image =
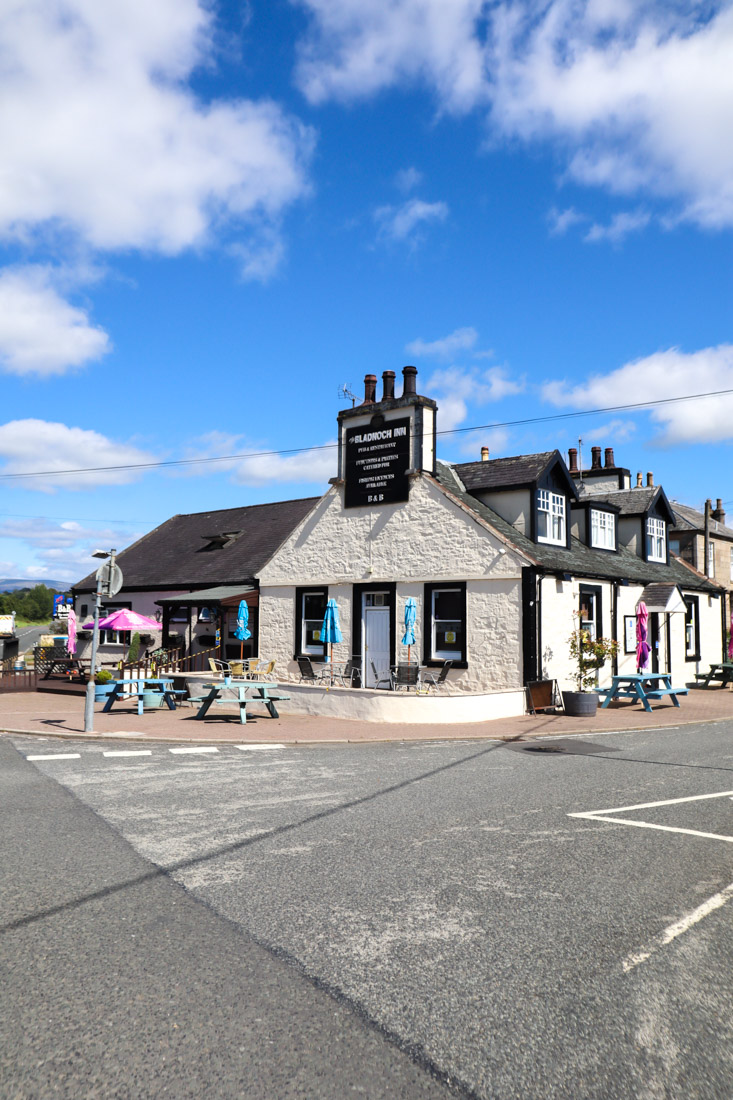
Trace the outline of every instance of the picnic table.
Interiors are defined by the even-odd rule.
[[[601,704],[601,708],[607,708],[612,700],[621,697],[629,697],[639,700],[647,712],[651,712],[650,699],[660,699],[665,696],[669,696],[676,708],[680,706],[678,696],[688,694],[688,689],[684,687],[680,688],[672,687],[670,673],[653,673],[644,672],[631,674],[613,675],[611,688],[596,689],[598,694],[607,696]]]
[[[192,700],[202,702],[195,716],[197,720],[205,719],[212,705],[227,705],[238,704],[240,713],[240,723],[247,724],[247,703],[263,701],[272,718],[280,718],[275,703],[280,700],[288,700],[290,696],[281,692],[279,684],[269,681],[257,681],[245,679],[226,679],[228,680],[205,683],[201,686],[209,689],[205,696],[191,696]]]
[[[128,701],[136,697],[138,715],[144,715],[144,696],[149,693],[162,695],[165,702],[170,710],[176,710],[176,696],[186,695],[185,691],[172,689],[173,680],[169,678],[140,678],[122,679],[115,681],[112,689],[103,708],[102,713],[108,713],[117,701]]]
[[[50,679],[61,678],[72,681],[77,681],[86,682],[88,677],[87,668],[79,659],[68,657],[58,657],[49,659],[48,665],[41,679],[46,680]]]
[[[725,661],[711,664],[709,672],[695,674],[696,681],[703,681],[699,686],[706,688],[710,686],[711,682],[719,683],[721,687],[733,682],[733,661]]]

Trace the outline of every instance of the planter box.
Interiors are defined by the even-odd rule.
[[[590,717],[595,715],[597,710],[599,698],[598,694],[594,692],[586,692],[564,691],[562,693],[564,711],[566,715],[577,717]]]

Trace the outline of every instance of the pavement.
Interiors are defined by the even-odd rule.
[[[103,704],[95,704],[94,734],[84,734],[84,700],[83,696],[29,692],[0,694],[0,732],[30,734],[69,739],[131,739],[156,742],[299,744],[382,742],[386,741],[515,740],[545,736],[596,733],[614,730],[645,730],[733,718],[733,692],[728,688],[691,688],[689,694],[681,697],[679,709],[666,699],[653,703],[649,714],[636,701],[616,701],[590,718],[572,718],[563,713],[530,715],[475,723],[436,725],[380,723],[291,714],[273,720],[264,709],[252,711],[245,725],[240,724],[236,703],[230,711],[222,707],[201,722],[195,719],[196,709],[185,705],[172,712],[166,708],[137,714],[136,702],[128,706],[117,705],[109,714],[101,713]]]

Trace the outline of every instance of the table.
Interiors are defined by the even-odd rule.
[[[60,675],[66,679],[86,682],[87,676],[87,672],[85,667],[79,659],[67,657],[62,658],[52,658],[47,669],[42,677],[45,680]]]
[[[733,661],[726,661],[715,664],[711,664],[709,673],[697,674],[694,679],[704,681],[700,686],[707,688],[711,682],[719,682],[721,687],[733,682]]]
[[[280,718],[275,704],[275,700],[288,700],[290,696],[281,692],[278,684],[268,681],[257,681],[241,679],[230,679],[225,682],[220,681],[202,684],[209,689],[207,696],[193,697],[202,703],[195,717],[198,720],[204,719],[213,704],[223,705],[237,703],[240,710],[240,722],[246,725],[247,718],[246,713],[247,703],[258,701],[264,702],[272,718]],[[252,691],[256,692],[253,697],[246,694]]]
[[[115,681],[113,689],[110,693],[101,713],[108,713],[116,702],[137,696],[137,707],[139,716],[144,713],[144,705],[143,692],[151,692],[162,694],[166,703],[170,710],[176,710],[175,697],[186,693],[172,689],[172,678],[129,678]]]
[[[607,695],[600,707],[606,708],[614,698],[627,697],[638,699],[646,711],[651,712],[650,699],[658,699],[664,696],[670,696],[675,707],[679,707],[678,695],[688,695],[688,688],[673,688],[671,684],[671,673],[649,673],[645,672],[632,674],[613,675],[611,688],[605,689],[597,689],[599,694]]]

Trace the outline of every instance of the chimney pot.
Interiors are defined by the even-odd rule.
[[[614,453],[613,448],[609,447],[605,447],[605,468],[615,468]]]
[[[404,366],[402,373],[404,381],[403,386],[403,397],[416,395],[416,384],[417,368],[411,365]]]
[[[636,477],[637,477],[636,484],[637,488],[643,487],[643,481],[642,472],[638,470]]]
[[[653,474],[652,472],[647,472],[646,479],[647,477],[646,484],[648,488],[654,487]]]
[[[383,382],[383,400],[390,400],[394,399],[395,373],[396,372],[388,370],[383,372],[382,376]]]
[[[575,474],[579,473],[577,458],[577,448],[571,447],[568,451],[568,461],[569,471],[571,474]]]
[[[481,459],[484,463],[489,461],[489,446],[482,446],[481,451]]]
[[[367,374],[364,379],[365,393],[363,404],[371,404],[376,403],[376,395],[377,377],[373,374]]]
[[[722,500],[721,498],[717,498],[716,507],[712,514],[714,519],[721,524],[725,524],[726,513],[723,507]]]
[[[591,470],[601,469],[601,446],[594,446],[591,449],[592,457]]]

